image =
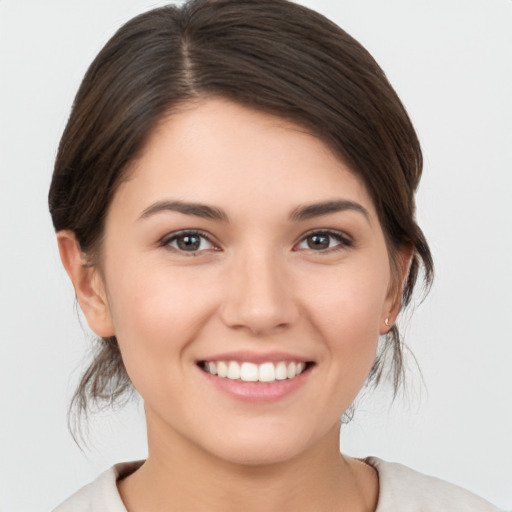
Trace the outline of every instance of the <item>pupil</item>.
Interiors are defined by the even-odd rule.
[[[325,249],[329,247],[329,236],[327,235],[320,234],[316,234],[309,237],[308,238],[308,244],[309,248],[314,249]]]
[[[188,251],[193,251],[198,249],[200,245],[200,238],[195,235],[186,235],[181,237],[177,239],[178,246],[181,250]]]

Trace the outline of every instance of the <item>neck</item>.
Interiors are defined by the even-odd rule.
[[[164,512],[173,510],[188,511],[228,512],[243,510],[249,512],[293,510],[298,512],[315,510],[330,511],[341,510],[362,511],[375,511],[376,491],[368,493],[368,469],[339,453],[339,433],[337,425],[318,443],[292,459],[275,463],[252,465],[235,463],[221,459],[184,440],[182,436],[175,435],[148,428],[149,456],[142,468],[118,483],[120,493],[128,511],[157,510]]]

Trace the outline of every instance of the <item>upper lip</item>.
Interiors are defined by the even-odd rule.
[[[198,362],[203,361],[226,361],[249,362],[256,364],[261,364],[267,362],[312,362],[312,359],[302,356],[286,352],[275,351],[269,352],[259,353],[252,351],[234,351],[230,352],[220,353],[198,359]]]

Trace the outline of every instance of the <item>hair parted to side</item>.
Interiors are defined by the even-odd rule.
[[[433,263],[428,245],[415,220],[415,193],[422,171],[422,154],[416,134],[404,107],[383,72],[368,52],[343,30],[320,14],[286,0],[192,0],[179,7],[170,5],[152,10],[129,21],[109,40],[88,69],[76,96],[70,117],[60,143],[49,194],[49,206],[55,230],[72,230],[92,265],[100,265],[100,252],[106,214],[117,188],[158,123],[186,103],[217,96],[287,119],[304,127],[322,140],[348,164],[365,185],[374,202],[392,261],[401,247],[412,249],[412,258],[402,297],[402,307],[408,306],[421,268],[427,290],[433,280]],[[132,388],[115,337],[100,339],[95,356],[74,394],[71,406],[79,413],[87,413],[90,407],[112,403]],[[368,379],[369,383],[379,383],[387,359],[396,392],[403,378],[402,347],[398,329],[395,324],[382,342]]]

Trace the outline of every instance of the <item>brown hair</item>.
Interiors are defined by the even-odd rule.
[[[73,230],[83,251],[94,257],[100,250],[106,214],[118,184],[160,120],[184,103],[209,96],[219,96],[291,120],[308,129],[329,145],[364,182],[375,204],[392,259],[398,249],[405,246],[412,248],[412,261],[403,292],[402,306],[409,304],[421,266],[425,285],[429,286],[433,277],[433,264],[428,245],[414,218],[415,208],[414,196],[422,170],[422,155],[418,140],[407,113],[383,72],[368,52],[347,33],[318,13],[285,0],[192,0],[180,7],[168,6],[152,10],[129,21],[109,40],[89,68],[78,91],[68,123],[61,139],[49,194],[49,206],[55,230]],[[72,402],[79,412],[86,412],[91,404],[112,403],[131,388],[115,337],[99,339],[95,357],[80,381]],[[378,384],[382,376],[385,360],[390,358],[390,369],[396,391],[403,378],[402,344],[396,324],[382,341],[379,352],[367,380]]]

